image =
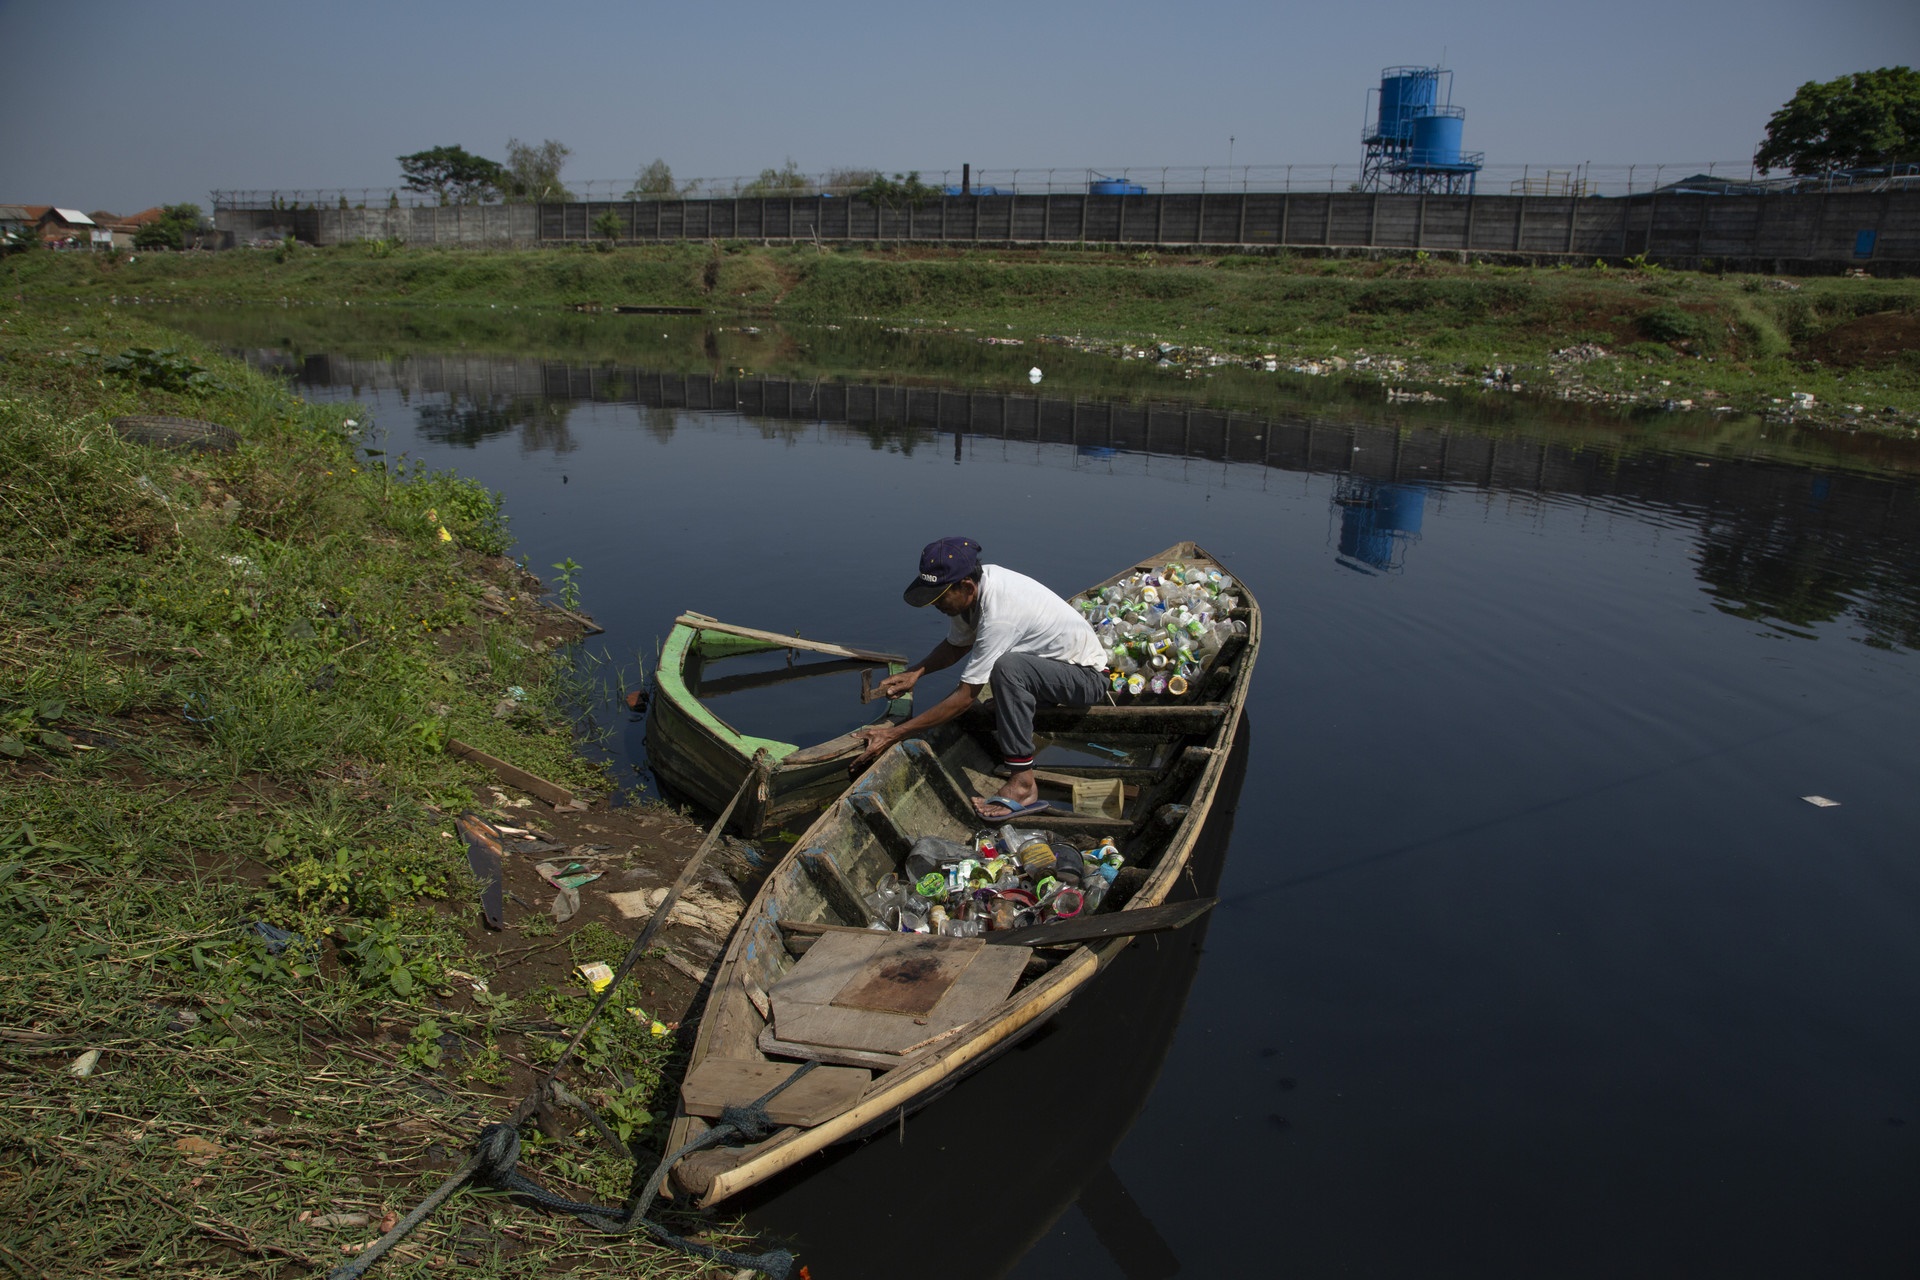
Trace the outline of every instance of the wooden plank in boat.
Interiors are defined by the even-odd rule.
[[[826,933],[796,964],[787,977],[769,989],[775,1035],[785,1042],[896,1055],[946,1030],[964,1024],[998,1005],[1012,990],[1026,964],[1019,950],[986,950],[978,939],[953,939],[930,935],[907,936],[862,929],[856,933]],[[944,987],[923,1015],[836,1004],[844,992],[859,1000],[872,1001],[871,989],[887,979],[881,976],[903,956],[929,957],[944,951],[973,957]]]
[[[1138,705],[1096,705],[1086,708],[1042,707],[1035,712],[1035,731],[1042,733],[1058,733],[1070,730],[1104,733],[1179,734],[1210,732],[1225,716],[1232,704],[1212,703]],[[962,723],[971,729],[986,730],[993,726],[993,711],[989,705],[979,704],[962,714]]]
[[[1218,898],[1205,898],[1147,908],[1098,914],[1021,929],[989,932],[982,941],[988,946],[1045,947],[1077,944],[1084,941],[1182,928],[1217,904]]]
[[[881,945],[858,977],[840,990],[830,1002],[836,1007],[924,1017],[944,997],[978,954],[979,947],[926,946],[920,935],[895,934]]]
[[[708,1059],[689,1072],[681,1087],[682,1104],[688,1114],[711,1118],[720,1116],[724,1107],[745,1105],[756,1101],[799,1069],[795,1064],[767,1062],[757,1059]],[[837,1066],[818,1067],[765,1103],[768,1115],[776,1124],[812,1127],[852,1104],[872,1080],[872,1071],[864,1068]]]
[[[757,1037],[757,1048],[768,1056],[808,1060],[853,1067],[864,1067],[877,1072],[891,1071],[908,1060],[904,1055],[872,1052],[783,1041],[778,1038],[771,1027],[764,1027]]]
[[[694,628],[719,632],[772,643],[781,647],[815,652],[880,664],[905,663],[904,655],[878,652],[730,624],[696,613],[690,612],[677,617],[676,622]]]

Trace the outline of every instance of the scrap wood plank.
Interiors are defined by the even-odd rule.
[[[986,949],[978,940],[922,935],[899,935],[863,930],[856,933],[826,932],[768,993],[773,1007],[773,1029],[781,1042],[894,1055],[984,1014],[1006,998],[1025,969],[1025,953],[1018,949]],[[929,988],[940,988],[924,1014],[861,1006],[886,1002],[873,993],[890,982],[915,987],[923,975],[904,961],[934,961],[926,976]],[[971,955],[965,966],[954,971],[934,957]]]
[[[916,935],[890,935],[864,970],[835,995],[830,1003],[836,1007],[925,1017],[963,975],[981,948],[977,946],[966,948],[930,946],[928,940]]]
[[[715,631],[768,642],[787,648],[817,652],[881,664],[906,663],[904,655],[867,650],[726,623],[699,613],[688,612],[675,619],[677,623],[704,630]]]
[[[758,1059],[709,1059],[690,1070],[681,1087],[682,1106],[689,1114],[710,1118],[720,1116],[724,1107],[753,1103],[798,1070],[796,1064],[769,1062]],[[865,1067],[821,1066],[765,1103],[769,1117],[778,1124],[811,1128],[852,1105],[872,1080],[872,1070]]]
[[[585,807],[578,802],[570,791],[488,754],[458,739],[449,738],[446,744],[447,753],[475,762],[490,770],[503,782],[521,789],[558,808]]]

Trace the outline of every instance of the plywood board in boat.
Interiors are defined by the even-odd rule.
[[[799,1069],[796,1064],[769,1062],[758,1059],[708,1059],[689,1072],[680,1089],[683,1106],[689,1114],[712,1118],[720,1116],[724,1107],[745,1105],[755,1102]],[[769,1117],[777,1124],[810,1127],[852,1105],[872,1080],[871,1071],[855,1067],[821,1066],[778,1093],[764,1105]]]
[[[831,1002],[833,1007],[925,1017],[961,977],[979,952],[979,947],[927,947],[918,936],[894,935],[881,946],[856,978],[840,989]]]
[[[882,1053],[901,1053],[935,1035],[970,1021],[1000,1003],[1011,991],[1025,965],[1020,949],[985,948],[979,940],[863,931],[827,934],[807,951],[787,977],[769,989],[775,1035],[782,1041]],[[902,1006],[919,1006],[929,996],[924,1013],[907,1012]],[[885,992],[889,984],[901,988],[897,994]]]

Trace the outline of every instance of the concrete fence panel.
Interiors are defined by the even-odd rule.
[[[618,241],[634,243],[737,239],[773,242],[852,241],[1320,248],[1518,255],[1532,259],[1646,258],[1688,263],[1920,264],[1920,191],[1743,196],[1654,193],[1630,197],[1421,195],[1360,192],[1242,192],[1118,195],[1066,194],[943,197],[917,206],[879,207],[854,199],[814,195],[365,209],[219,207],[215,224],[242,245],[292,235],[320,245],[375,240],[476,248],[562,245],[596,240],[611,213]]]

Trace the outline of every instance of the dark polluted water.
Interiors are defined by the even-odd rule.
[[[665,328],[660,347],[569,362],[551,334],[482,353],[388,335],[376,351],[340,338],[282,342],[234,319],[224,340],[292,373],[310,398],[359,400],[373,420],[369,443],[472,476],[505,493],[513,530],[536,572],[568,558],[615,665],[646,661],[680,611],[919,656],[941,631],[898,599],[922,543],[963,532],[999,562],[1070,592],[1180,539],[1193,538],[1234,568],[1261,600],[1268,623],[1230,800],[1210,828],[1195,884],[1222,899],[1203,926],[1140,944],[1053,1025],[901,1126],[762,1191],[746,1204],[753,1227],[791,1239],[814,1276],[1160,1277],[1224,1272],[1311,1276],[1913,1275],[1920,1270],[1920,661],[1920,457],[1888,445],[1855,452],[1700,418],[1620,429],[1516,401],[1407,415],[1379,398],[1266,382],[1156,391],[1132,369],[1103,392],[1094,368],[1040,351],[857,347],[850,336],[773,335],[757,361],[741,336]],[[848,676],[787,702],[736,695],[749,732],[825,736],[866,718]],[[615,769],[645,783],[639,724],[620,720],[610,745]],[[1063,370],[1026,388],[1028,364]]]

